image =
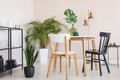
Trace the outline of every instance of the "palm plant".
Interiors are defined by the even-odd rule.
[[[27,34],[28,34],[27,38],[28,37],[33,40],[36,41],[34,40],[39,40],[39,43],[41,48],[45,48],[48,42],[48,34],[52,33],[56,33],[56,34],[60,32],[61,32],[62,28],[61,29],[61,25],[65,27],[65,28],[67,27],[58,21],[54,19],[56,18],[54,17],[47,19],[43,22],[37,21],[32,21],[28,24],[31,25],[31,28],[29,28]]]

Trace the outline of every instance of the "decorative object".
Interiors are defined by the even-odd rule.
[[[94,19],[93,14],[92,12],[88,10],[88,18],[86,19],[84,19],[83,25],[88,27],[88,37],[90,32],[89,29],[89,19]]]
[[[35,47],[31,44],[31,41],[28,40],[27,38],[25,40],[26,41],[26,47],[24,51],[25,54],[25,59],[26,59],[26,66],[24,67],[24,74],[25,74],[25,77],[33,77],[34,76],[34,71],[36,70],[34,68],[36,68],[33,66],[35,62],[39,52],[38,51],[35,53]],[[35,54],[34,53],[35,53]]]
[[[76,30],[73,34],[73,36],[79,36],[79,34]]]
[[[6,60],[5,68],[9,69],[12,68],[16,67],[17,63],[15,59],[11,59],[13,60]]]
[[[66,9],[68,10],[65,10],[64,15],[67,17],[65,19],[67,23],[71,24],[72,26],[69,30],[69,31],[72,37],[73,36],[79,36],[79,32],[78,34],[76,27],[75,29],[74,25],[77,21],[77,17],[74,12],[70,9]],[[74,34],[74,32],[75,32],[75,33]]]
[[[48,43],[48,34],[53,33],[57,34],[58,33],[62,31],[62,27],[66,28],[67,30],[67,27],[57,20],[56,21],[55,17],[51,17],[53,18],[49,18],[42,22],[38,21],[32,21],[28,24],[32,27],[29,28],[27,34],[29,35],[27,37],[31,40],[36,42],[37,39],[39,41],[39,45],[41,49],[42,47],[42,49],[47,47],[46,46]],[[41,50],[38,51],[40,52],[40,56],[43,57],[44,52],[47,52],[49,50],[47,48],[47,51],[41,52],[44,50],[41,51]],[[49,59],[44,58],[45,59],[44,60],[40,60],[40,62],[40,63],[44,63],[42,62],[41,61],[44,61],[46,63],[45,61],[49,62],[47,60]],[[48,53],[46,55],[46,57],[48,57]],[[42,58],[39,59],[44,59]]]
[[[4,60],[1,54],[0,57],[0,72],[3,71],[4,65]]]
[[[94,19],[94,17],[92,12],[88,10],[88,21],[90,19]]]
[[[110,42],[109,47],[112,47],[113,45],[113,47],[117,45],[114,41],[113,43],[111,43]]]

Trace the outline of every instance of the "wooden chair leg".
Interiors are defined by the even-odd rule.
[[[49,65],[48,69],[47,76],[48,77],[50,73],[50,69],[52,64],[52,61],[54,57],[53,54],[50,59]]]
[[[98,55],[99,66],[100,76],[102,76],[102,72],[101,67],[100,55]]]
[[[108,72],[109,74],[110,72],[107,61],[106,60],[105,55],[103,55],[104,59]]]
[[[65,60],[66,68],[66,80],[68,80],[68,56],[65,56]]]
[[[60,56],[60,74],[62,71],[62,56]]]
[[[76,70],[76,75],[78,75],[78,65],[77,61],[76,54],[74,55],[74,59]]]
[[[57,60],[57,56],[55,56],[54,63],[54,72],[56,72],[56,66]]]

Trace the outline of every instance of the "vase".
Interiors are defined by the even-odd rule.
[[[79,34],[76,30],[73,34],[73,36],[79,36]]]

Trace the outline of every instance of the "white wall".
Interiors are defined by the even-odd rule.
[[[33,0],[0,0],[0,25],[5,25],[6,26],[8,21],[13,25],[18,24],[22,24],[22,25],[29,21],[29,20],[33,19],[34,15],[33,13],[34,13],[33,7],[34,3],[33,5]]]
[[[120,39],[120,38],[117,38],[119,31],[118,29],[120,25],[119,20],[120,22],[120,8],[119,10],[120,5],[118,4],[120,1],[118,0],[91,0],[93,1],[85,0],[74,0],[76,1],[72,0],[35,0],[35,18],[41,20],[45,20],[43,19],[51,17],[56,16],[56,18],[65,24],[69,26],[71,26],[65,22],[64,17],[65,19],[64,13],[65,9],[71,8],[69,9],[71,9],[76,13],[78,17],[78,21],[76,25],[75,23],[75,26],[78,30],[81,36],[82,35],[86,34],[86,31],[84,31],[83,20],[83,19],[87,18],[87,14],[88,10],[92,11],[94,15],[94,19],[92,20],[90,20],[90,24],[89,26],[91,30],[91,33],[94,34],[95,34],[101,31],[108,31],[112,33],[111,40],[111,41],[115,41],[115,42],[119,43]]]
[[[86,17],[87,19],[88,11],[88,10],[92,11],[94,15],[94,19],[89,21],[90,33],[92,35],[96,35],[98,39],[98,35],[101,30],[102,31],[111,32],[111,38],[110,42],[115,42],[119,44],[120,44],[120,39],[119,35],[120,33],[119,29],[120,25],[120,8],[119,10],[120,4],[119,6],[120,0],[35,0],[35,10],[34,8],[35,19],[43,20],[50,17],[56,16],[56,20],[57,19],[70,27],[70,26],[72,26],[65,22],[64,17],[65,19],[64,13],[65,9],[71,8],[69,9],[71,9],[76,13],[78,17],[78,21],[76,25],[75,23],[75,26],[78,30],[81,36],[82,35],[87,35],[87,27],[84,27],[83,25],[83,21]],[[72,45],[76,47],[73,48],[76,49],[79,47],[80,47],[80,49],[78,49],[78,51],[81,50],[81,47],[75,42],[76,43]]]
[[[30,22],[29,21],[34,19],[34,5],[33,7],[34,3],[34,0],[0,0],[0,26],[10,26],[14,27],[16,25],[20,25],[20,27],[24,29],[25,32],[25,27],[26,23]],[[7,40],[7,32],[3,31],[0,31],[0,45],[1,43],[0,47],[5,47],[4,45],[5,43],[6,45],[5,40]],[[17,32],[13,32],[13,38],[12,38],[14,43],[11,45],[19,45],[20,41],[21,41],[20,38],[19,34],[21,33]],[[19,50],[14,51],[13,49],[14,54],[13,52],[13,58],[17,59],[18,64],[21,60],[21,57],[20,50]],[[0,51],[0,55],[3,54],[7,53],[7,51]],[[7,59],[7,55],[3,55],[4,59]]]
[[[69,9],[71,9],[76,13],[78,17],[78,21],[75,25],[75,26],[78,30],[81,36],[82,35],[87,35],[87,27],[84,27],[83,25],[83,21],[86,17],[87,19],[87,14],[88,10],[91,10],[94,14],[94,19],[92,20],[90,20],[90,25],[89,25],[91,32],[91,34],[93,34],[97,36],[100,31],[107,31],[112,33],[110,42],[115,42],[120,44],[120,38],[118,37],[120,32],[119,33],[120,19],[120,8],[119,10],[120,4],[119,6],[120,0],[82,0],[0,0],[0,25],[6,26],[10,25],[15,26],[13,25],[20,24],[21,26],[21,28],[25,28],[25,24],[31,20],[35,19],[43,20],[50,17],[56,16],[57,19],[70,27],[70,26],[72,26],[65,22],[64,17],[65,19],[64,13],[65,9],[71,8]],[[72,48],[75,50],[77,50],[77,53],[82,53],[78,51],[81,51],[81,44],[80,45],[76,42],[75,42],[71,45],[76,46]],[[0,38],[0,40],[4,40],[7,38],[4,36],[6,36],[5,32],[2,32],[4,35],[0,35],[2,38]],[[14,35],[16,39],[13,39],[17,42],[19,38],[20,37],[16,35],[18,34],[14,34]],[[115,53],[115,50],[112,50],[111,53]],[[19,58],[18,54],[14,56]],[[116,57],[116,55],[115,54],[112,58]],[[77,48],[80,47],[80,49]],[[80,43],[82,42],[78,42]],[[2,53],[1,51],[0,53]]]

